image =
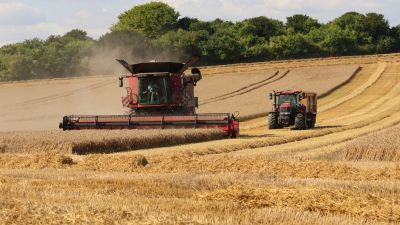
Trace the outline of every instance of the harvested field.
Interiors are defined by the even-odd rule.
[[[336,153],[340,159],[348,160],[381,161],[400,161],[400,138],[399,134],[400,126],[396,126],[384,130],[360,137],[348,142]]]
[[[122,151],[142,149],[159,147],[214,140],[224,138],[224,134],[220,130],[206,129],[188,129],[184,130],[94,130],[71,131],[67,132],[61,131],[35,131],[13,132],[4,132],[0,133],[1,152],[6,153],[52,153],[71,154],[110,153]]]
[[[218,190],[213,192],[200,195],[200,197],[208,200],[218,200],[223,201],[229,200],[249,208],[282,207],[294,207],[313,212],[332,213],[339,212],[344,213],[349,215],[362,216],[367,218],[378,219],[389,221],[396,221],[400,220],[400,205],[394,205],[390,202],[393,197],[400,198],[400,195],[383,194],[372,196],[367,193],[355,193],[351,191],[303,187],[280,187],[268,186],[261,188],[253,188],[240,185],[238,186],[232,186],[222,190]]]
[[[66,105],[90,93],[96,95],[97,89],[86,88],[91,81],[111,92],[114,78],[108,77],[77,78],[68,80],[22,82],[0,84],[0,98],[13,93],[13,101],[0,101],[2,126],[0,136],[0,224],[69,224],[73,223],[110,224],[344,224],[400,224],[400,182],[399,139],[397,133],[400,127],[400,54],[387,55],[299,60],[266,63],[242,64],[205,68],[206,75],[197,87],[202,112],[232,112],[240,109],[242,117],[254,118],[241,123],[241,135],[236,139],[220,139],[220,134],[197,130],[157,131],[84,131],[75,132],[47,131],[9,131],[15,124],[17,129],[50,129],[50,122],[44,120],[49,116],[52,126]],[[291,88],[315,91],[322,96],[318,101],[317,128],[299,131],[289,129],[268,130],[265,116],[257,117],[270,109],[267,94],[270,90]],[[105,99],[97,106],[97,97],[85,100],[83,106],[70,109],[98,113],[106,102],[119,97],[120,93],[113,96],[99,93],[98,97]],[[23,101],[18,95],[23,89],[37,90]],[[120,110],[118,103],[103,110],[112,113]],[[46,92],[40,90],[40,85],[55,87]],[[85,155],[72,154],[74,146]],[[109,154],[86,154],[92,152],[117,152]],[[64,87],[60,94],[57,88],[58,84]],[[191,143],[200,139],[205,142]],[[26,114],[30,109],[34,114]]]
[[[61,154],[53,153],[55,154],[40,154],[36,153],[36,154],[25,155],[9,154],[0,154],[0,168],[9,168],[13,169],[22,168],[32,168],[36,169],[51,168],[65,168],[72,165],[74,163],[71,157]]]
[[[0,131],[43,130],[56,130],[58,125],[64,115],[75,114],[121,114],[123,109],[119,100],[123,93],[122,89],[118,88],[115,77],[108,76],[106,77],[74,78],[72,79],[60,79],[40,81],[7,83],[0,84],[0,95],[1,99],[0,104],[1,111],[0,112]]]

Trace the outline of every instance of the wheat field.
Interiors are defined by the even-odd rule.
[[[222,134],[198,130],[134,131],[107,131],[103,133],[92,131],[65,133],[38,126],[45,118],[48,109],[55,118],[60,101],[71,100],[98,89],[75,91],[54,88],[45,93],[38,91],[24,100],[1,102],[8,109],[0,112],[6,127],[0,135],[0,224],[245,224],[400,224],[400,163],[399,159],[400,93],[400,54],[269,62],[203,68],[205,75],[203,88],[199,82],[197,93],[200,98],[200,111],[244,109],[241,125],[241,133],[238,139],[220,139]],[[320,94],[318,105],[317,127],[311,130],[299,131],[290,129],[268,130],[265,114],[269,109],[266,92],[275,88],[312,88]],[[1,84],[0,97],[19,92],[22,88],[38,89],[37,85],[51,85],[83,81],[96,83],[108,78],[91,77],[66,80],[21,82]],[[78,154],[71,149],[82,144],[90,147],[90,151]],[[33,114],[20,121],[12,121],[26,112],[31,106]],[[11,131],[12,125],[16,125],[15,131]],[[22,101],[25,107],[17,105]],[[49,108],[34,105],[45,106],[48,102]],[[117,110],[112,108],[102,110]]]
[[[1,153],[44,153],[49,154],[54,153],[73,154],[108,153],[140,149],[144,149],[167,146],[207,141],[225,138],[224,133],[217,129],[165,129],[161,130],[156,129],[152,130],[90,130],[68,131],[35,131],[13,132],[2,132],[0,138]]]

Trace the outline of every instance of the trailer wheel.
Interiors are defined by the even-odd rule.
[[[308,127],[313,128],[315,128],[316,120],[316,119],[317,118],[313,117],[310,122]]]
[[[306,119],[304,114],[302,113],[298,113],[295,118],[295,127],[293,127],[297,130],[305,130],[307,128],[306,125]]]
[[[306,121],[308,122],[306,122],[307,124],[307,128],[314,128],[315,126],[315,121],[314,117],[310,116],[312,117],[308,119],[308,117]]]
[[[268,119],[268,125],[269,129],[277,129],[278,127],[278,117],[276,113],[275,112],[271,112],[270,114],[269,112]]]
[[[231,136],[229,137],[233,138],[237,138],[237,133],[239,133],[235,130],[234,130],[231,132]]]

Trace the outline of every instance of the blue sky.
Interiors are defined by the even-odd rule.
[[[45,38],[52,34],[62,34],[74,28],[86,30],[91,37],[97,38],[108,31],[109,27],[117,21],[117,16],[128,9],[138,4],[149,2],[144,0],[29,0],[18,0],[10,1],[0,0],[0,46],[9,43],[17,42],[36,37]],[[357,11],[362,13],[373,12],[384,14],[392,26],[400,24],[400,1],[396,0],[284,0],[162,0],[176,9],[183,16],[195,17],[204,20],[212,20],[216,18],[236,21],[261,15],[285,21],[285,18],[294,14],[306,14],[315,18],[322,22],[327,22],[349,11]]]

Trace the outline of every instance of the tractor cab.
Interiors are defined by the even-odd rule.
[[[283,93],[277,96],[277,100],[278,110],[282,112],[283,113],[297,113],[297,109],[299,104],[300,104],[300,96],[297,94],[287,93]]]
[[[275,92],[271,93],[270,94],[270,99],[273,100],[273,111],[280,114],[279,118],[278,116],[279,123],[283,126],[287,126],[292,125],[294,124],[295,116],[298,112],[301,104],[300,101],[302,96],[301,96],[299,92],[289,91],[285,91]]]

